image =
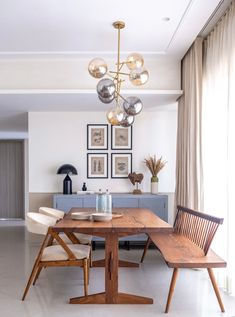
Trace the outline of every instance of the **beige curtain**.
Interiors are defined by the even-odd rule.
[[[224,218],[224,222],[215,238],[213,245],[213,249],[221,256],[227,260],[227,269],[218,271],[220,285],[224,287],[229,293],[235,294],[235,253],[234,249],[235,233],[235,194],[234,190],[235,170],[235,1],[233,1],[229,8],[205,40],[204,69],[203,76],[202,141],[202,146],[204,173],[204,207],[206,211]]]
[[[202,94],[202,46],[203,38],[197,38],[194,43],[185,56],[182,61],[182,88],[184,92],[183,96],[179,99],[178,114],[177,150],[176,165],[176,190],[175,203],[195,209],[200,210],[204,207],[202,206],[203,199],[201,153],[201,116]]]

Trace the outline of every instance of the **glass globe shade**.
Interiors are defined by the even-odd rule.
[[[111,98],[109,97],[114,96],[115,90],[115,86],[114,82],[111,79],[105,78],[99,81],[97,85],[97,91],[98,95],[102,98]]]
[[[144,59],[143,58],[140,54],[136,53],[133,53],[131,54],[127,57],[127,59],[126,63],[127,67],[131,70],[135,70],[134,69],[142,67],[144,63]]]
[[[136,69],[131,71],[129,78],[132,84],[136,86],[144,85],[148,80],[149,76],[148,71],[144,68],[138,68]]]
[[[119,106],[117,107],[116,105],[116,107],[109,110],[106,115],[108,122],[113,125],[120,125],[120,124],[124,118],[125,116],[124,112],[123,112]]]
[[[88,70],[91,76],[95,78],[102,78],[107,72],[107,65],[105,61],[103,59],[99,58],[94,58],[96,59],[91,60],[88,66]]]
[[[143,105],[141,101],[138,97],[132,96],[128,97],[127,97],[125,101],[123,103],[123,107],[125,112],[129,115],[134,116],[138,114],[142,111]]]
[[[98,93],[98,99],[99,97],[100,101],[106,104],[107,104],[111,103],[114,99],[114,94],[108,97],[105,98],[101,97]]]
[[[131,116],[126,114],[120,123],[120,126],[124,127],[128,127],[132,125],[133,124],[135,119],[134,120],[134,116]]]

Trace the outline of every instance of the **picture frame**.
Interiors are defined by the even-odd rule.
[[[100,178],[98,179],[104,178],[108,178],[108,154],[106,153],[87,153],[87,178]]]
[[[128,174],[132,172],[132,153],[111,153],[111,178],[128,178]]]
[[[87,124],[87,150],[107,150],[108,148],[108,124]]]
[[[132,126],[128,127],[114,126],[112,124],[111,129],[111,149],[114,150],[132,150]]]

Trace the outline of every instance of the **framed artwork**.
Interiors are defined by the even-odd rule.
[[[87,178],[108,178],[108,154],[106,153],[87,153]]]
[[[128,178],[128,174],[132,172],[132,154],[130,153],[112,153],[111,156],[111,178]]]
[[[128,127],[112,126],[111,127],[111,149],[114,150],[131,150],[132,148],[132,126]]]
[[[108,124],[88,124],[87,127],[87,149],[90,150],[107,150],[108,148]]]

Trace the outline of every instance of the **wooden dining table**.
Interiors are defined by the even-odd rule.
[[[82,212],[86,211],[95,213],[95,209],[87,208],[72,208],[68,214],[61,220],[54,225],[52,229],[56,235],[61,232],[70,233],[77,233],[75,232],[90,234],[94,236],[105,238],[105,260],[93,261],[93,266],[105,266],[105,292],[93,294],[86,296],[77,297],[69,299],[71,304],[153,304],[153,299],[152,298],[119,292],[118,287],[118,266],[130,266],[134,267],[138,265],[119,260],[118,252],[119,246],[119,238],[132,235],[157,232],[172,232],[172,226],[171,226],[160,218],[150,210],[141,208],[114,208],[112,212],[116,215],[120,213],[121,217],[116,217],[111,220],[106,222],[101,221],[73,220],[70,213],[77,212]]]

